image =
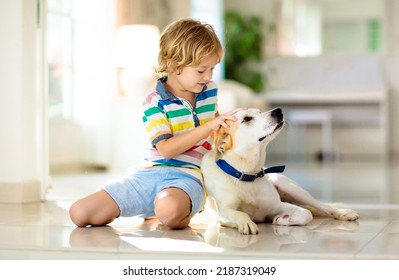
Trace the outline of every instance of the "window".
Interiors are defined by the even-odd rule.
[[[73,1],[67,0],[47,0],[47,16],[46,45],[48,68],[49,118],[56,117],[71,118],[71,114],[72,110],[71,105],[72,96],[73,70],[72,59],[73,53],[72,49],[73,31],[73,20],[72,11]]]
[[[223,13],[223,1],[219,0],[191,0],[191,5],[190,16],[195,19],[199,19],[210,24],[214,27],[219,39],[223,45],[224,38]],[[213,76],[213,80],[216,81],[223,79],[224,75],[224,70],[223,72],[224,64],[223,60],[215,69]]]

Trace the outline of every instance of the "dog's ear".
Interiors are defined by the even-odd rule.
[[[215,139],[214,148],[216,153],[220,153],[222,154],[226,151],[230,149],[232,146],[232,137],[230,133],[223,127],[221,127],[217,132]]]

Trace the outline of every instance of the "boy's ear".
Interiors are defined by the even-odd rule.
[[[169,60],[168,60],[166,64],[168,69],[168,72],[171,73],[176,72],[177,75],[179,75],[181,71],[177,68],[175,63],[173,61]]]
[[[218,153],[222,154],[226,151],[230,149],[232,146],[232,137],[228,130],[227,130],[223,127],[221,127],[217,132],[215,139],[214,149],[216,153]]]

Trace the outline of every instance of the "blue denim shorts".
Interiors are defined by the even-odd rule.
[[[144,168],[134,169],[125,176],[118,179],[112,180],[106,183],[103,188],[115,201],[119,207],[121,217],[130,217],[134,216],[147,217],[154,216],[154,201],[157,194],[164,189],[172,187],[181,189],[187,193],[191,200],[191,216],[201,211],[203,207],[205,198],[203,188],[201,182],[192,176],[176,168],[170,167],[155,167],[153,168]]]

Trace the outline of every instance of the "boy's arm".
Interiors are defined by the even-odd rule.
[[[168,158],[172,158],[178,155],[183,153],[192,147],[201,140],[208,137],[213,130],[217,130],[221,126],[228,128],[226,121],[229,120],[235,121],[237,119],[232,115],[236,112],[241,109],[237,109],[222,115],[218,115],[212,120],[185,133],[166,139],[159,141],[156,145],[157,150],[163,157]]]

